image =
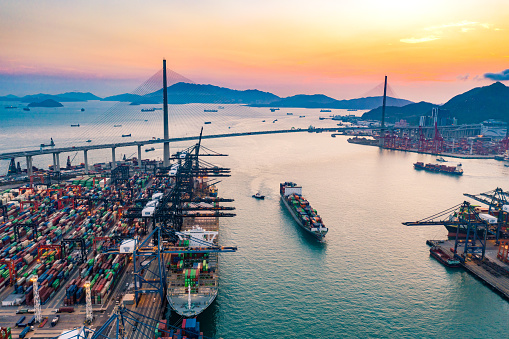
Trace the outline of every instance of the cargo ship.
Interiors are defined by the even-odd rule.
[[[443,251],[440,247],[436,246],[433,246],[430,250],[430,255],[433,257],[445,266],[448,267],[453,268],[460,267],[460,261],[452,257]]]
[[[187,253],[171,254],[168,272],[167,288],[167,300],[172,309],[181,316],[188,317],[196,316],[205,310],[215,299],[218,293],[218,279],[219,273],[217,252],[207,252],[203,253]],[[181,249],[188,249],[218,246],[219,218],[214,216],[206,216],[215,213],[212,211],[198,210],[216,207],[217,203],[207,203],[203,202],[197,203],[186,203],[184,207],[192,210],[183,212],[188,215],[184,220],[181,230],[177,235],[179,239],[176,246]],[[217,195],[217,191],[208,188],[198,194],[203,198],[211,198]],[[188,217],[193,214],[198,216]]]
[[[316,210],[312,209],[308,201],[302,197],[302,188],[295,183],[291,182],[280,183],[280,193],[281,199],[288,210],[300,227],[321,241],[323,240],[328,231],[328,228],[324,226],[321,219]]]
[[[435,164],[430,163],[426,164],[422,162],[417,162],[412,165],[414,165],[414,169],[420,170],[424,170],[428,172],[432,172],[449,174],[454,175],[463,175],[463,173],[462,164],[460,163],[455,166],[451,166]]]

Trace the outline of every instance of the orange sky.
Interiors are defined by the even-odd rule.
[[[97,1],[6,1],[0,1],[0,94],[31,94],[37,88],[42,92],[55,93],[73,89],[91,91],[100,96],[130,91],[160,68],[162,57],[166,58],[171,69],[199,83],[207,83],[239,89],[256,88],[282,96],[321,93],[340,99],[362,96],[382,81],[384,75],[388,75],[390,84],[399,97],[417,101],[423,100],[440,103],[466,90],[493,82],[483,76],[486,72],[497,73],[509,68],[509,0],[389,0],[241,1]]]

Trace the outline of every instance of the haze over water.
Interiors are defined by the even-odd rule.
[[[415,171],[411,165],[417,161],[433,162],[432,156],[379,149],[375,147],[348,144],[345,137],[331,138],[329,133],[298,133],[204,140],[203,145],[230,157],[206,159],[220,166],[231,167],[233,175],[218,184],[220,197],[235,198],[236,216],[221,221],[220,244],[227,246],[238,246],[238,252],[221,254],[220,267],[221,271],[219,295],[215,303],[199,317],[206,335],[225,338],[293,338],[300,337],[341,338],[500,338],[506,334],[509,304],[466,272],[446,268],[430,257],[426,239],[444,239],[447,231],[442,227],[405,227],[400,222],[421,219],[465,201],[464,193],[481,193],[501,186],[506,191],[509,168],[494,160],[461,160],[465,174],[459,177]],[[279,182],[293,181],[303,186],[303,194],[322,217],[329,230],[325,243],[321,244],[301,231],[279,201]],[[33,131],[35,146],[50,135],[65,133],[62,137],[71,142],[73,130],[59,129],[71,121],[58,122],[54,119],[41,117],[36,123],[26,124],[24,131]],[[318,126],[318,110],[302,110],[306,116],[300,124],[304,127],[312,123]],[[234,123],[241,124],[243,129],[259,129],[262,118],[240,119]],[[95,161],[110,161],[111,151],[89,151],[89,156]],[[282,126],[297,126],[298,117],[286,117],[285,110],[277,113]],[[20,136],[17,128],[1,128],[2,140],[14,140]],[[190,146],[195,142],[171,144],[172,151]],[[262,202],[250,196],[258,191],[267,196]],[[160,145],[156,151],[142,156],[161,157]],[[101,108],[89,102],[85,112]],[[91,135],[90,139],[107,138],[111,136]],[[40,160],[41,167],[49,165],[49,161]],[[1,151],[13,146],[4,142]],[[2,161],[2,174],[7,168]]]

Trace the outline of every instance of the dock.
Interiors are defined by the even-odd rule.
[[[469,273],[498,294],[506,300],[509,301],[509,264],[503,262],[497,257],[499,250],[499,246],[495,244],[495,240],[487,240],[485,258],[483,259],[477,256],[468,255],[464,262],[460,265]],[[427,240],[426,243],[431,246],[438,246],[448,255],[453,256],[454,244],[454,240]],[[461,256],[463,252],[463,247],[458,246],[458,254]]]

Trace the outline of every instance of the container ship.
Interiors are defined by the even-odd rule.
[[[206,309],[216,298],[218,291],[218,252],[206,252],[204,253],[187,253],[171,254],[168,272],[168,279],[167,300],[174,311],[183,317],[192,317],[196,316]],[[183,208],[191,210],[185,212],[188,217],[184,218],[181,230],[178,234],[179,239],[175,246],[181,249],[195,249],[199,247],[218,247],[219,218],[214,216],[214,212],[206,209],[217,207],[217,202],[206,203],[202,201],[198,203],[190,202],[185,204]],[[218,193],[215,187],[209,187],[198,193],[201,198],[211,198]]]
[[[420,170],[424,170],[428,172],[433,172],[449,174],[456,175],[463,175],[462,163],[455,165],[457,166],[451,166],[435,164],[430,163],[426,164],[422,162],[417,162],[413,164],[415,169]]]
[[[311,234],[322,242],[329,229],[324,226],[320,217],[315,209],[312,209],[308,201],[302,197],[302,188],[295,183],[291,182],[280,183],[280,193],[281,199],[296,222],[307,232]]]

